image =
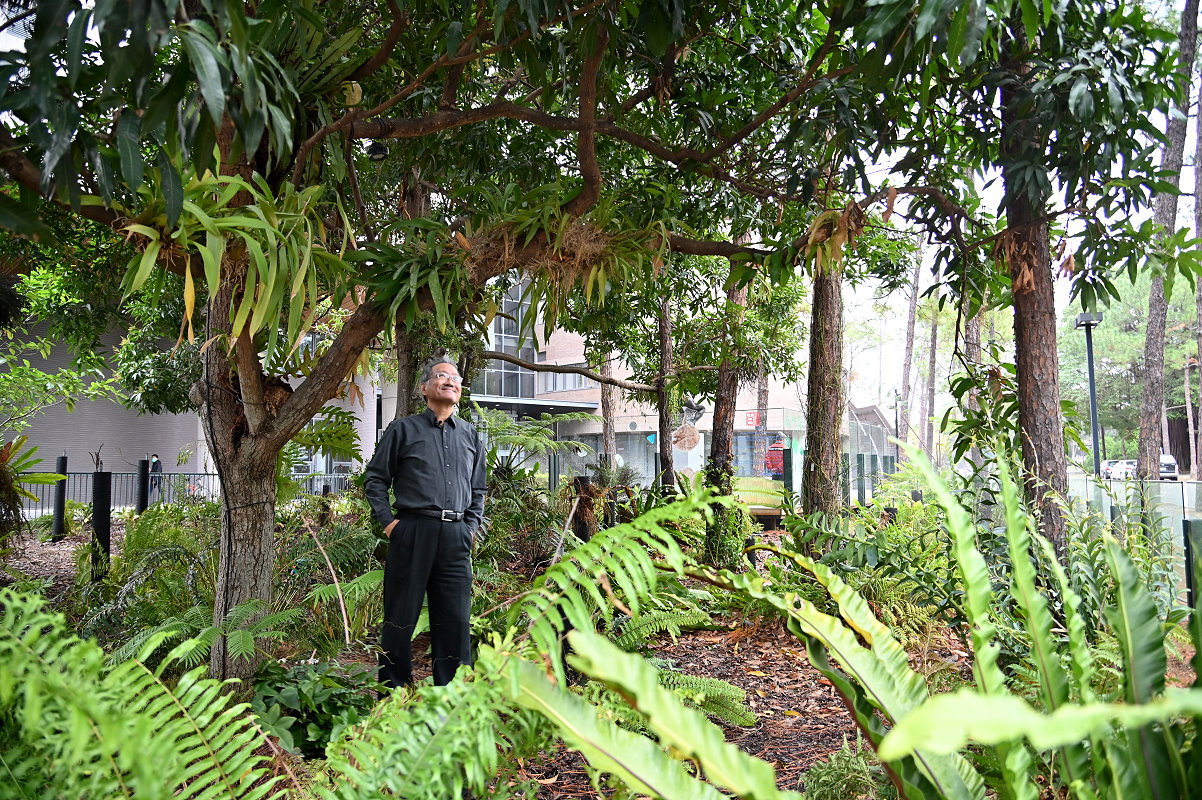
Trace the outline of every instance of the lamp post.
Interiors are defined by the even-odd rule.
[[[1092,329],[1101,323],[1103,316],[1102,311],[1078,314],[1074,328],[1085,330],[1090,401],[1090,411],[1093,457],[1093,470],[1095,477],[1100,478],[1100,465],[1099,432],[1094,369],[1092,334]]]

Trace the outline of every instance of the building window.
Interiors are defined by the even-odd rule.
[[[539,373],[540,393],[546,393],[578,390],[591,388],[596,386],[596,382],[582,375],[574,373],[547,373]],[[582,363],[567,365],[565,366],[585,367],[586,363]]]
[[[511,355],[530,363],[536,362],[536,349],[528,336],[525,342],[520,342],[518,334],[530,313],[530,303],[522,300],[523,285],[511,287],[503,301],[501,309],[505,316],[498,315],[493,321],[489,336],[489,344],[491,349]],[[533,398],[535,394],[535,372],[510,363],[491,359],[473,380],[472,393],[497,397],[514,397]]]

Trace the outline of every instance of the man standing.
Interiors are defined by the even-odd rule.
[[[469,613],[472,575],[471,548],[482,518],[486,485],[485,452],[473,425],[453,415],[462,393],[462,380],[454,363],[438,357],[424,364],[419,388],[428,406],[424,412],[393,421],[386,429],[365,472],[364,486],[367,498],[389,541],[384,580],[384,617],[381,634],[380,681],[393,688],[413,684],[411,642],[424,599],[428,599],[434,684],[447,685],[461,664],[471,664]],[[388,488],[392,489],[396,502],[389,504]]]
[[[157,454],[151,454],[149,470],[149,494],[153,495],[157,490],[160,494],[160,502],[162,499],[161,495],[162,473],[162,464]]]

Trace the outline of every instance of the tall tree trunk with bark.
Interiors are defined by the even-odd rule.
[[[398,375],[397,384],[397,399],[394,420],[416,413],[418,402],[418,370],[417,355],[412,338],[403,320],[398,319],[394,327],[394,336]]]
[[[617,388],[612,385],[604,382],[600,384],[601,398],[602,434],[602,453],[608,466],[615,464],[617,452],[615,423],[616,403],[615,396]],[[612,378],[612,354],[606,354],[600,365],[600,374],[606,378]]]
[[[843,310],[840,273],[832,270],[823,270],[814,278],[808,376],[806,441],[801,495],[802,514],[820,512],[830,515],[836,515],[842,507],[840,483],[841,455],[840,439],[843,416],[846,411],[843,390]]]
[[[1194,449],[1195,431],[1195,417],[1191,394],[1191,377],[1190,373],[1191,361],[1187,356],[1183,371],[1183,386],[1185,407],[1187,419],[1188,437],[1188,449],[1186,462],[1184,466],[1188,468],[1191,474],[1195,474],[1196,454]]]
[[[762,357],[758,365],[757,388],[757,411],[754,442],[752,458],[754,471],[757,476],[763,477],[767,474],[765,464],[768,446],[767,422],[769,398],[768,377],[764,368]]]
[[[984,313],[983,308],[978,310],[977,314],[967,319],[965,326],[964,346],[964,357],[972,369],[978,370],[982,362],[981,327],[981,319]],[[979,471],[984,464],[985,459],[978,443],[974,443],[968,454],[969,461],[973,464],[974,471]],[[980,401],[978,393],[973,390],[968,399],[969,406],[975,409],[979,409]]]
[[[937,365],[938,325],[939,320],[937,310],[933,309],[930,336],[930,344],[927,369],[926,398],[925,402],[928,413],[924,420],[923,437],[923,445],[930,460],[935,461],[935,396]]]
[[[667,378],[674,368],[673,336],[670,302],[670,298],[666,293],[661,299],[658,318],[658,328],[660,367],[657,383],[657,402],[658,424],[657,442],[660,461],[660,477],[661,485],[672,488],[676,483],[674,468],[672,430],[672,412]]]
[[[1009,269],[1014,300],[1014,328],[1019,410],[1019,425],[1026,495],[1032,506],[1039,509],[1041,531],[1052,543],[1061,561],[1067,553],[1065,525],[1054,496],[1067,493],[1067,462],[1060,405],[1056,315],[1046,214],[1046,195],[1029,171],[1044,162],[1036,120],[1031,119],[1025,108],[1029,85],[1025,35],[1021,21],[1013,17],[1009,22],[1011,35],[1008,71],[1015,79],[1002,87],[1001,163],[1005,194],[1002,207],[1008,224],[1001,243]]]
[[[1197,113],[1194,118],[1195,122],[1195,146],[1194,227],[1196,237],[1202,237],[1202,180],[1199,180],[1198,170],[1202,168],[1202,113]],[[1195,333],[1196,337],[1199,389],[1199,400],[1202,404],[1202,281],[1197,281],[1195,301],[1196,321]],[[1192,468],[1192,476],[1194,480],[1202,480],[1202,424],[1200,424],[1193,443],[1194,461]],[[1202,491],[1196,491],[1196,508],[1202,508]]]
[[[736,288],[732,279],[726,293],[727,339],[724,356],[719,366],[715,396],[710,454],[707,469],[707,483],[723,496],[733,494],[733,445],[738,386],[738,376],[734,354],[729,352],[736,340],[735,331],[741,323],[747,300],[747,287]],[[712,559],[718,554],[720,538],[726,527],[726,510],[718,508],[707,526],[705,549],[707,558]]]
[[[1137,460],[1137,474],[1141,479],[1159,479],[1159,457],[1167,442],[1158,416],[1164,404],[1164,345],[1167,315],[1167,303],[1162,276],[1153,276],[1149,299],[1149,309],[1145,334],[1143,394],[1141,399],[1139,444]],[[1187,89],[1186,103],[1180,115],[1171,115],[1167,127],[1167,141],[1162,152],[1162,169],[1169,174],[1165,177],[1175,188],[1179,185],[1186,135],[1190,93]],[[1188,0],[1182,15],[1179,36],[1179,69],[1185,74],[1191,74],[1196,50],[1199,0]],[[1177,197],[1176,192],[1160,192],[1154,199],[1154,223],[1160,227],[1157,237],[1166,238],[1176,229]]]
[[[900,405],[900,430],[897,437],[904,442],[909,442],[912,391],[911,386],[911,375],[914,352],[914,347],[921,272],[922,258],[919,256],[915,264],[909,298],[902,378]],[[906,458],[904,450],[900,457]]]

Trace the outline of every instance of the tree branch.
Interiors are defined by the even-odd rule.
[[[578,158],[583,184],[579,193],[563,207],[563,211],[572,216],[580,216],[598,201],[601,191],[602,179],[596,154],[596,137],[595,132],[597,89],[597,77],[608,43],[608,28],[603,24],[598,24],[596,48],[588,57],[582,67],[579,94],[581,128],[578,137]]]
[[[611,377],[607,377],[589,368],[569,365],[539,364],[533,363],[499,351],[486,351],[481,354],[485,359],[494,359],[517,365],[535,372],[566,374],[578,374],[591,379],[599,383],[615,386],[629,391],[644,392],[656,392],[656,386]]]
[[[245,327],[239,335],[234,351],[240,393],[243,410],[247,423],[247,431],[252,437],[256,435],[268,417],[264,400],[262,371],[257,351]]]
[[[402,13],[395,0],[384,0],[392,19],[390,26],[380,47],[372,57],[348,76],[347,80],[359,80],[373,73],[385,63],[392,53],[404,29],[408,26],[409,18],[408,13]]]
[[[42,175],[38,167],[24,156],[20,144],[13,138],[7,127],[0,127],[0,167],[18,184],[43,196]],[[117,213],[101,205],[85,204],[76,212],[80,216],[117,229],[120,218]],[[53,198],[45,198],[49,201],[66,209],[66,205]]]

